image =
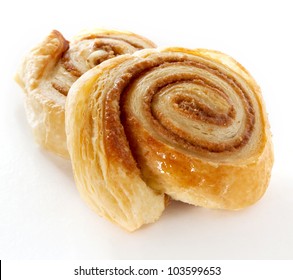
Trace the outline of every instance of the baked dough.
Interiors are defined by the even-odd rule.
[[[273,162],[273,155],[270,129],[260,89],[249,73],[236,61],[223,53],[202,49],[165,48],[160,50],[149,49],[111,59],[84,74],[71,88],[66,103],[66,124],[67,140],[76,182],[81,195],[96,212],[130,231],[137,229],[142,225],[157,220],[164,209],[164,193],[175,199],[201,207],[236,210],[251,205],[261,198],[267,188]]]
[[[94,29],[95,30],[86,31],[76,37],[70,44],[59,31],[54,30],[37,46],[26,56],[16,76],[16,80],[26,93],[26,97],[25,102],[28,121],[33,130],[36,141],[43,147],[61,156],[65,157],[69,156],[67,151],[64,118],[64,110],[67,93],[71,86],[82,74],[103,61],[116,56],[127,53],[132,53],[140,49],[155,47],[154,43],[138,35],[128,32],[110,30]]]

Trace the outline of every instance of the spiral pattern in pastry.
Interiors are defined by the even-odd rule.
[[[226,209],[239,209],[255,203],[264,194],[269,181],[273,160],[271,137],[267,117],[259,88],[248,72],[232,58],[222,53],[202,49],[192,50],[177,48],[168,48],[160,50],[143,50],[131,55],[124,55],[108,61],[89,71],[74,84],[69,93],[66,106],[66,126],[68,145],[77,185],[82,195],[95,211],[129,230],[133,230],[158,218],[164,207],[162,194],[168,194],[171,198],[199,206]]]
[[[141,49],[155,47],[153,43],[147,39],[133,33],[110,30],[95,29],[91,31],[84,32],[69,43],[59,31],[54,30],[46,37],[44,41],[35,48],[26,56],[16,77],[17,82],[19,83],[26,93],[26,108],[28,120],[33,130],[36,141],[45,148],[63,157],[68,157],[68,152],[66,144],[66,139],[64,119],[64,110],[67,93],[73,83],[84,73],[95,66],[106,60],[122,54],[132,53]]]

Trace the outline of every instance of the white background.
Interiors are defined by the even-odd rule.
[[[111,0],[97,1],[10,1],[0,3],[0,64],[0,239],[0,258],[13,259],[293,259],[293,136],[292,114],[293,108],[293,51],[292,35],[293,19],[290,1],[170,1],[115,1]],[[239,212],[208,210],[174,202],[168,207],[159,221],[136,232],[129,234],[93,213],[80,198],[74,183],[70,163],[42,150],[34,143],[31,131],[27,123],[23,105],[23,94],[12,78],[23,55],[53,29],[59,29],[68,39],[82,29],[94,27],[129,30],[150,38],[160,46],[178,46],[215,49],[230,54],[245,66],[257,80],[262,89],[272,129],[275,152],[275,162],[271,182],[266,195],[255,205]]]

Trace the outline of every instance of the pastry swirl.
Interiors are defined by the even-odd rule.
[[[84,73],[95,66],[106,60],[122,54],[132,53],[141,49],[155,47],[153,43],[147,39],[133,33],[110,30],[95,29],[84,33],[76,37],[72,42],[68,42],[59,31],[54,30],[36,47],[26,56],[16,77],[17,81],[26,93],[26,108],[28,120],[33,130],[36,141],[45,148],[63,157],[69,157],[66,143],[66,139],[64,117],[64,109],[67,94],[72,84]]]
[[[260,90],[253,78],[240,64],[230,57],[219,52],[202,49],[191,50],[180,48],[167,48],[159,50],[150,49],[137,52],[132,55],[125,55],[106,61],[84,75],[71,87],[66,105],[66,122],[67,140],[77,186],[83,197],[95,211],[129,230],[134,230],[143,224],[157,220],[164,207],[162,194],[166,194],[175,199],[198,206],[235,210],[254,204],[264,193],[269,181],[273,160],[271,137],[266,113]]]

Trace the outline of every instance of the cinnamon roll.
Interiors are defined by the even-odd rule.
[[[159,50],[151,49],[139,51],[132,55],[124,55],[107,61],[83,75],[71,88],[66,103],[66,127],[68,148],[72,161],[75,179],[81,195],[96,212],[130,231],[137,229],[142,225],[157,220],[164,209],[164,193],[176,200],[203,207],[235,210],[251,205],[261,198],[267,188],[273,162],[273,156],[270,129],[260,89],[247,70],[232,58],[222,53],[203,49],[166,48]]]
[[[34,48],[25,58],[16,76],[16,80],[26,93],[26,97],[25,101],[28,121],[33,130],[36,141],[45,148],[63,157],[68,157],[64,119],[64,110],[67,93],[73,83],[84,73],[95,66],[106,60],[122,54],[131,53],[141,49],[155,47],[154,43],[138,35],[128,32],[124,32],[109,30],[95,29],[82,34],[76,37],[72,42],[68,42],[59,31],[54,30],[46,37],[44,41]]]

